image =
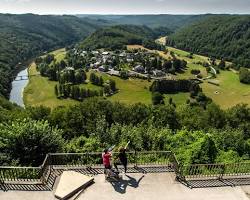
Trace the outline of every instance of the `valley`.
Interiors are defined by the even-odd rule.
[[[200,84],[205,95],[211,98],[216,104],[220,105],[223,109],[229,108],[240,103],[250,104],[250,86],[239,82],[239,76],[237,73],[230,70],[220,70],[219,74],[217,74],[215,78],[210,78],[204,81]],[[151,81],[135,78],[129,78],[126,80],[116,76],[112,76],[98,69],[94,71],[97,75],[102,76],[106,81],[110,78],[114,80],[119,91],[112,96],[104,97],[114,102],[118,102],[128,104],[142,103],[145,104],[151,104],[151,100],[152,96],[149,90],[153,80]],[[40,76],[30,77],[30,81],[24,92],[24,101],[26,106],[37,106],[42,105],[53,108],[60,106],[79,104],[79,101],[68,99],[58,99],[54,92],[56,82],[48,80],[48,78]],[[166,47],[167,52],[156,50],[150,50],[140,45],[127,45],[128,50],[142,49],[151,53],[156,53],[161,57],[165,59],[171,58],[170,52],[174,52],[177,58],[181,60],[185,60],[187,63],[187,67],[183,72],[174,74],[167,74],[174,79],[193,79],[197,77],[190,72],[193,70],[199,70],[203,78],[210,77],[211,75],[201,63],[208,62],[209,58],[195,54],[190,59],[189,57],[190,53],[171,47]],[[163,100],[167,103],[171,97],[174,103],[178,105],[186,104],[187,100],[190,98],[188,93],[179,92],[175,94],[164,94],[165,99]],[[66,53],[65,49],[60,49],[51,53],[51,54],[55,55],[56,62],[59,62],[65,58]],[[32,63],[29,69],[29,75],[36,74],[37,72],[35,63]],[[87,84],[83,84],[80,86],[89,89],[98,89],[98,86],[92,85],[88,80]],[[89,81],[91,71],[86,73]],[[210,81],[218,83],[217,85],[211,83]],[[228,62],[225,64],[229,65],[232,63]],[[215,61],[219,64],[219,60]]]
[[[65,164],[84,162],[83,153],[100,152],[115,145],[115,152],[130,142],[128,151],[134,152],[153,151],[171,151],[169,159],[173,160],[175,166],[184,166],[183,170],[177,167],[176,171],[188,176],[192,170],[197,175],[207,176],[220,170],[226,173],[225,166],[234,166],[233,171],[249,174],[249,167],[244,164],[250,161],[250,89],[249,36],[250,24],[248,15],[116,15],[84,15],[70,16],[66,15],[0,14],[0,78],[0,166],[0,174],[5,173],[4,181],[9,181],[9,174],[23,178],[35,178],[28,170],[23,173],[7,171],[25,166],[30,170],[36,169],[37,175],[50,168],[40,168],[46,155],[50,153],[58,153],[58,163]],[[17,73],[23,69],[27,70],[29,77],[17,77],[28,83],[26,87],[21,83],[11,89],[11,84]],[[67,155],[80,154],[69,162]],[[151,157],[143,157],[140,162],[151,160]],[[161,158],[155,157],[153,161],[158,162]],[[32,59],[28,67],[24,63]],[[195,169],[198,163],[201,171]],[[239,171],[238,163],[243,163]],[[64,153],[65,157],[59,157]],[[206,166],[216,166],[211,168]]]

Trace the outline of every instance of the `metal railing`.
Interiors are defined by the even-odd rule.
[[[170,151],[160,151],[140,152],[134,151],[136,152],[127,152],[128,164],[133,167],[158,166],[166,166],[176,174],[176,179],[181,182],[186,182],[190,179],[197,179],[201,180],[208,179],[217,179],[246,176],[250,176],[250,162],[227,164],[201,164],[181,165],[178,161],[174,153]],[[30,184],[40,182],[38,183],[44,184],[48,183],[50,175],[54,169],[63,169],[77,168],[81,169],[98,168],[103,168],[102,163],[102,152],[95,152],[93,153],[57,153],[47,154],[45,159],[42,165],[38,167],[0,167],[0,186],[3,186],[6,182],[22,183],[26,183]],[[116,158],[118,153],[114,152],[112,158]]]
[[[242,163],[222,164],[197,164],[180,166],[180,172],[185,180],[190,179],[206,179],[210,178],[215,179],[221,179],[226,177],[229,178],[231,177],[250,176],[250,162],[242,162]]]
[[[0,178],[1,182],[11,181],[14,182],[37,182],[41,180],[41,167],[0,167]]]
[[[102,153],[98,152],[94,152],[96,153],[59,153],[49,154],[49,157],[46,159],[50,159],[50,165],[55,166],[60,166],[65,167],[76,166],[95,167],[102,166]],[[171,164],[171,160],[172,152],[168,151],[152,151],[150,152],[127,152],[126,154],[128,159],[128,163],[131,165],[137,166],[154,165],[169,165]],[[118,154],[119,153],[115,152],[112,155],[112,160],[114,161]]]
[[[42,165],[38,167],[0,167],[0,184],[5,182],[15,182],[30,183],[39,182],[42,184],[46,184],[49,178],[51,172],[53,168],[68,168],[73,167],[88,168],[90,167],[95,168],[102,167],[102,152],[96,152],[94,153],[55,153],[47,154],[45,159]],[[173,153],[170,151],[161,151],[139,152],[127,152],[127,156],[129,165],[137,166],[156,165],[173,166],[172,163]],[[112,157],[114,158],[117,157],[118,153],[114,152]]]

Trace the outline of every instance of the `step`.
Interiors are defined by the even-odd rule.
[[[94,179],[95,178],[90,177],[74,171],[64,171],[61,176],[57,187],[55,193],[55,197],[63,200],[68,199],[77,193],[81,190],[85,189],[88,186],[93,183]]]

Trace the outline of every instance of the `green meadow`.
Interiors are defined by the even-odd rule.
[[[221,71],[214,80],[219,83],[219,86],[213,85],[206,80],[201,85],[204,93],[208,96],[212,98],[214,102],[218,104],[223,108],[227,108],[235,105],[239,103],[245,103],[250,104],[250,86],[240,83],[238,75],[234,72],[230,71]],[[30,80],[28,85],[24,91],[24,101],[26,106],[37,106],[42,105],[54,108],[58,106],[65,106],[77,104],[80,102],[69,99],[58,99],[54,93],[54,88],[57,82],[49,81],[48,78],[38,75],[36,76],[30,76]],[[97,74],[103,76],[104,80],[111,79],[115,80],[119,92],[112,96],[106,98],[114,102],[119,102],[127,104],[142,103],[151,104],[151,93],[148,89],[152,83],[146,80],[136,79],[131,78],[124,80],[118,77],[108,75],[104,73],[97,72]],[[204,66],[196,63],[208,61],[207,57],[194,54],[192,59],[188,57],[189,52],[184,51],[170,47],[167,47],[169,53],[158,51],[159,55],[166,58],[170,58],[170,51],[174,52],[177,57],[187,61],[187,69],[182,73],[176,74],[174,78],[181,79],[194,78],[194,75],[190,74],[192,69],[199,69],[203,77],[209,76]],[[170,97],[172,98],[175,104],[179,105],[185,103],[189,97],[189,93],[180,93],[176,94],[170,94],[164,95],[167,103]],[[66,54],[65,49],[59,49],[50,53],[54,54],[57,61],[63,60]],[[85,84],[81,84],[81,86],[90,89],[99,89],[99,87],[88,82]],[[29,75],[37,74],[36,65],[32,63],[29,69]],[[130,45],[129,48],[142,48],[140,45]],[[89,78],[90,71],[86,74]]]

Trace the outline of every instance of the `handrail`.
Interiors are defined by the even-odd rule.
[[[0,166],[0,179],[2,182],[7,181],[14,181],[16,182],[21,181],[23,182],[28,181],[30,182],[39,180],[43,183],[47,183],[49,175],[54,166],[82,166],[89,167],[93,166],[102,165],[102,160],[101,156],[102,152],[87,152],[83,153],[51,153],[47,154],[42,164],[38,167],[2,166]],[[144,151],[140,152],[127,152],[129,162],[135,166],[140,165],[145,165],[152,164],[163,165],[170,164],[170,157],[174,154],[170,151]],[[120,152],[113,152],[114,156]]]
[[[46,155],[88,155],[86,154],[93,155],[99,155],[103,153],[101,152],[87,152],[83,153],[50,153]],[[172,153],[172,151],[140,151],[137,153]],[[133,151],[129,151],[131,152],[125,152],[128,153],[136,153]],[[120,153],[118,152],[112,152],[115,153]]]
[[[171,151],[143,151],[141,152],[135,151],[133,152],[127,152],[128,158],[129,163],[135,166],[135,167],[139,166],[152,165],[167,166],[171,168],[175,173],[176,179],[182,182],[187,182],[187,180],[192,178],[197,179],[214,178],[221,179],[225,176],[230,177],[249,175],[250,177],[250,162],[237,163],[225,164],[221,163],[213,164],[198,164],[182,165],[178,160],[175,154]],[[49,176],[51,172],[55,167],[59,168],[68,167],[66,168],[75,167],[98,167],[102,165],[102,160],[101,156],[102,152],[86,152],[84,153],[51,153],[47,154],[41,166],[37,167],[7,166],[0,166],[0,185],[4,185],[4,181],[22,181],[31,182],[40,181],[45,184],[47,183]],[[119,152],[113,152],[114,157]]]
[[[0,169],[41,169],[41,167],[25,167],[15,166],[17,167],[13,166],[0,166]]]

